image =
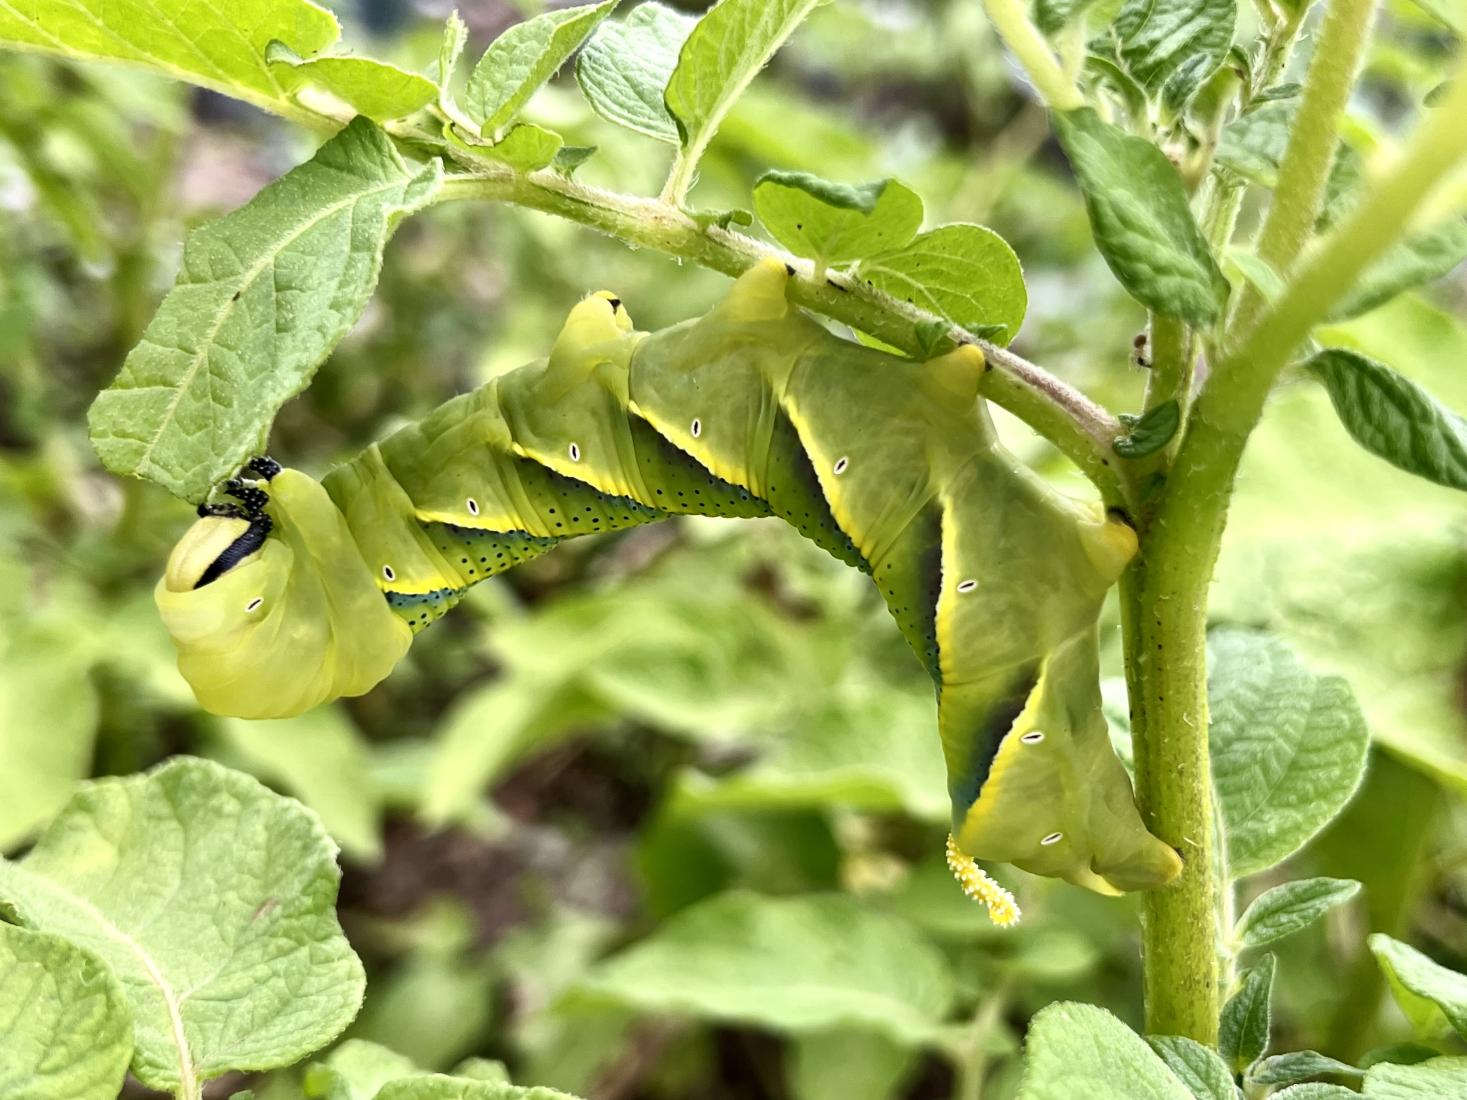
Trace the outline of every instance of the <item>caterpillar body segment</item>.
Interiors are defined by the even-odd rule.
[[[1111,750],[1098,692],[1096,625],[1101,600],[1136,548],[1130,527],[1056,493],[1000,446],[979,393],[985,366],[980,349],[966,346],[923,364],[837,338],[787,302],[784,266],[766,262],[746,273],[707,316],[653,333],[637,333],[614,295],[592,295],[573,310],[548,359],[522,367],[449,402],[316,482],[286,469],[265,485],[273,531],[262,548],[199,588],[192,584],[239,537],[228,516],[201,519],[178,546],[157,596],[180,651],[180,666],[206,709],[250,717],[282,716],[367,689],[387,675],[413,636],[458,602],[468,587],[576,536],[644,524],[675,514],[781,517],[836,557],[871,576],[936,685],[958,856],[1006,862],[1108,892],[1159,887],[1179,871],[1177,854],[1143,828],[1124,771]]]

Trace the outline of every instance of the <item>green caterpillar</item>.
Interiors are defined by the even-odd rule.
[[[456,604],[468,587],[579,535],[643,524],[675,514],[782,517],[833,555],[870,575],[935,683],[952,801],[955,871],[1003,920],[1013,902],[966,858],[1001,861],[1108,892],[1157,887],[1175,877],[1181,862],[1140,820],[1124,770],[1110,747],[1098,691],[1096,623],[1101,600],[1136,549],[1130,527],[1053,491],[999,446],[979,392],[985,359],[972,345],[920,364],[840,339],[786,302],[787,270],[773,260],[751,269],[707,316],[654,333],[637,333],[614,295],[594,294],[573,309],[548,360],[522,367],[453,400],[317,481],[264,460],[251,466],[257,484],[231,483],[241,506],[208,506],[172,554],[155,598],[180,651],[179,666],[205,709],[254,719],[297,714],[332,698],[363,693],[387,676],[415,634]]]

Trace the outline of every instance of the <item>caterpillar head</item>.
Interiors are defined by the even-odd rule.
[[[245,718],[275,718],[295,715],[335,697],[362,694],[384,678],[409,646],[411,629],[391,612],[352,539],[344,519],[320,484],[295,470],[281,470],[272,477],[267,496],[249,497],[239,514],[205,514],[182,536],[155,590],[156,605],[179,651],[179,667],[202,707],[214,713]]]

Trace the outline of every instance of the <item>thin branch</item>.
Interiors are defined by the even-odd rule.
[[[985,10],[990,20],[1044,102],[1053,109],[1063,111],[1074,110],[1084,105],[1084,101],[1071,78],[1067,76],[1059,61],[1039,30],[1029,17],[1027,4],[1017,0],[983,0]]]
[[[1340,123],[1368,44],[1376,7],[1375,0],[1332,0],[1327,5],[1323,25],[1305,81],[1301,102],[1280,167],[1272,201],[1255,248],[1259,258],[1286,277],[1313,231],[1320,212],[1339,141]],[[1264,297],[1250,284],[1245,286],[1229,332],[1233,338],[1244,336],[1258,317]]]
[[[554,171],[519,172],[506,166],[475,162],[475,174],[450,176],[443,186],[442,198],[502,201],[566,218],[627,243],[653,249],[736,277],[765,257],[776,256],[794,270],[790,295],[796,303],[877,338],[907,353],[921,355],[917,326],[941,320],[929,313],[834,272],[818,278],[810,261],[787,255],[746,235],[700,222],[662,200],[620,194],[578,183]],[[984,395],[1028,424],[1077,464],[1111,503],[1127,503],[1129,488],[1117,468],[1111,445],[1121,429],[1113,416],[1084,395],[1017,354],[953,326],[952,339],[981,347],[991,368],[984,385]]]

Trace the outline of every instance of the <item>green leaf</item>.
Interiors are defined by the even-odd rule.
[[[1339,812],[1354,793],[1363,775],[1369,740],[1366,725],[1348,685],[1342,678],[1311,674],[1283,641],[1270,635],[1238,629],[1215,630],[1208,641],[1211,654],[1209,694],[1213,778],[1228,844],[1230,872],[1237,879],[1269,868],[1299,849]]]
[[[1233,932],[1234,941],[1243,949],[1263,946],[1288,936],[1312,924],[1331,909],[1351,899],[1359,892],[1360,882],[1320,877],[1284,883],[1265,892],[1251,903],[1240,918]]]
[[[1035,0],[1034,6],[1036,22],[1044,33],[1052,37],[1089,7],[1095,0]]]
[[[954,990],[946,958],[904,920],[873,911],[846,895],[814,895],[782,899],[728,892],[684,910],[656,929],[649,937],[598,965],[580,984],[581,995],[611,1001],[642,1012],[691,1015],[798,1033],[862,1026],[900,1043],[919,1044],[934,1040],[953,1002]]]
[[[445,93],[451,87],[456,67],[468,40],[469,33],[467,25],[455,8],[446,19],[437,62],[437,79]]]
[[[1086,80],[1115,94],[1131,117],[1146,117],[1148,107],[1146,91],[1132,76],[1118,65],[1114,59],[1103,55],[1091,53],[1085,59],[1083,72]]]
[[[333,909],[340,877],[330,840],[313,814],[245,776],[205,761],[181,757],[142,777],[96,781],[83,787],[22,862],[0,861],[0,904],[12,906],[24,926],[59,935],[99,956],[120,979],[135,1020],[133,1072],[146,1086],[174,1091],[232,1070],[262,1070],[290,1064],[326,1044],[346,1026],[361,1004],[364,981],[360,963],[341,932]]]
[[[682,149],[682,162],[690,168],[697,163],[730,108],[793,31],[822,0],[720,0],[694,27],[680,50],[678,61],[666,85],[664,101],[676,127]]]
[[[1107,1011],[1094,1006],[1061,1002],[1046,1007],[1033,1017],[1026,1045],[1026,1068],[1017,1100],[1165,1100],[1193,1100],[1189,1091],[1142,1039]]]
[[[0,851],[11,848],[48,822],[67,801],[77,781],[86,777],[91,765],[98,713],[96,694],[88,677],[89,661],[76,645],[17,623],[3,622],[7,637],[0,641],[0,762]]]
[[[1460,1036],[1467,1037],[1467,977],[1435,962],[1419,951],[1384,934],[1373,934],[1368,939],[1368,945],[1385,973],[1393,996],[1419,1035],[1430,1038],[1452,1029]]]
[[[1413,1065],[1441,1056],[1441,1051],[1434,1046],[1421,1042],[1407,1041],[1373,1048],[1360,1057],[1361,1065],[1364,1069],[1383,1062],[1401,1065]]]
[[[507,1069],[502,1061],[477,1057],[470,1057],[454,1067],[452,1075],[458,1077],[479,1081],[502,1084],[512,1084]]]
[[[1148,308],[1204,327],[1216,320],[1229,289],[1192,215],[1183,184],[1174,166],[1156,146],[1106,123],[1090,107],[1053,114],[1055,129],[1073,168],[1084,198],[1097,248],[1127,292]]]
[[[294,718],[270,721],[222,720],[220,727],[232,757],[229,763],[236,763],[265,781],[277,784],[319,814],[329,833],[350,857],[373,862],[381,856],[380,823],[382,802],[371,780],[369,751],[341,707],[321,707]]]
[[[594,110],[608,121],[672,145],[681,143],[678,128],[664,101],[664,93],[685,42],[699,19],[652,0],[635,7],[624,20],[602,22],[577,59],[576,74],[584,95]]]
[[[915,192],[898,181],[889,179],[858,187],[832,183],[803,172],[769,171],[756,183],[753,194],[754,211],[778,242],[796,254],[827,264],[841,264],[908,246],[921,224],[924,205]]]
[[[383,249],[399,218],[430,202],[443,176],[437,160],[418,172],[408,166],[381,130],[360,117],[319,149],[314,158],[271,184],[244,207],[194,231],[187,240],[179,277],[113,384],[98,397],[90,412],[91,436],[100,458],[115,473],[144,477],[191,501],[202,501],[212,487],[261,450],[275,412],[306,386],[314,370],[361,315],[378,277]]]
[[[359,113],[379,122],[406,116],[432,103],[438,94],[438,87],[425,77],[384,62],[360,57],[332,56],[303,59],[285,43],[275,39],[267,48],[266,57],[273,71],[292,91],[307,83],[313,83],[344,102]]]
[[[1223,130],[1215,156],[1217,163],[1245,178],[1268,188],[1276,187],[1279,169],[1299,105],[1296,98],[1266,104],[1229,123]],[[1358,186],[1361,174],[1360,157],[1351,147],[1341,145],[1337,151],[1327,184],[1321,221],[1327,224],[1337,219]]]
[[[902,248],[862,260],[857,270],[858,277],[875,289],[939,315],[970,331],[989,328],[998,343],[1007,344],[1017,335],[1027,309],[1027,293],[1019,260],[1008,243],[990,229],[972,223],[955,223],[919,235]]]
[[[783,731],[754,764],[714,782],[685,779],[674,798],[676,810],[722,808],[761,811],[806,806],[819,809],[837,805],[877,812],[905,812],[921,819],[939,821],[950,813],[945,792],[944,769],[939,743],[920,734],[936,721],[931,692],[909,692],[884,684],[880,689],[844,691],[810,713],[801,712],[794,726]]]
[[[1214,1050],[1189,1038],[1174,1036],[1153,1036],[1147,1038],[1147,1042],[1177,1078],[1186,1086],[1196,1100],[1237,1100],[1239,1093],[1229,1069]]]
[[[615,6],[618,0],[604,0],[598,3],[546,12],[511,26],[492,42],[470,75],[462,103],[486,136],[493,136],[517,115],[535,91],[548,81]]]
[[[25,4],[0,6],[0,42],[72,58],[118,61],[200,85],[281,113],[291,113],[290,99],[264,56],[271,40],[281,40],[303,57],[315,54],[334,43],[341,30],[333,14],[305,0],[242,0],[231,4],[202,5],[180,0],[29,0]]]
[[[500,141],[488,146],[475,146],[477,151],[495,158],[523,171],[529,171],[545,167],[553,162],[562,148],[563,140],[559,134],[534,124],[522,123],[512,126]]]
[[[552,163],[555,170],[569,177],[597,151],[598,146],[563,146],[555,153]]]
[[[1111,25],[1121,63],[1143,87],[1173,113],[1179,112],[1222,64],[1232,44],[1237,12],[1235,0],[1127,0]]]
[[[733,225],[748,226],[753,224],[753,216],[751,212],[743,209],[691,210],[687,212],[690,218],[704,231],[713,226],[727,230]]]
[[[133,1049],[132,1022],[122,988],[115,977],[97,957],[62,938],[0,923],[0,1060],[0,1095],[18,1100],[113,1100],[120,1093]]]
[[[953,336],[953,325],[945,320],[925,320],[917,323],[914,327],[914,332],[923,360],[939,357],[959,346]],[[1002,327],[997,331],[982,332],[978,333],[986,338],[995,335],[1001,336],[1007,329]]]
[[[1262,1059],[1248,1074],[1249,1082],[1260,1085],[1288,1085],[1314,1077],[1329,1075],[1345,1075],[1359,1077],[1362,1071],[1352,1066],[1313,1051],[1306,1050],[1278,1055]]]
[[[571,1095],[554,1089],[542,1087],[521,1087],[499,1082],[485,1082],[443,1075],[430,1075],[397,1081],[383,1087],[374,1100],[578,1100]]]
[[[1263,90],[1254,95],[1249,106],[1255,108],[1266,103],[1293,99],[1300,95],[1302,88],[1301,84],[1293,82],[1287,82]]]
[[[791,1043],[792,1052],[788,1073],[792,1100],[888,1100],[915,1063],[915,1052],[879,1034],[864,1030],[841,1029],[833,1031],[794,1036]]]
[[[1405,471],[1449,488],[1467,489],[1467,421],[1445,407],[1418,385],[1381,363],[1344,348],[1325,349],[1307,362],[1306,367],[1325,386],[1339,419],[1351,436],[1366,450]]]
[[[601,712],[580,693],[561,685],[506,677],[461,695],[435,731],[433,752],[422,797],[421,814],[429,825],[438,826],[464,818],[477,804],[480,792],[532,746],[544,744],[573,726],[587,727]]]
[[[1338,1085],[1321,1083],[1307,1083],[1289,1087],[1271,1095],[1270,1100],[1358,1100],[1360,1094],[1350,1089]]]
[[[1331,312],[1332,321],[1353,317],[1377,307],[1403,292],[1434,281],[1448,274],[1467,258],[1467,218],[1457,218],[1443,225],[1409,236],[1395,245],[1362,273],[1346,296]]]
[[[303,1091],[308,1100],[373,1100],[383,1086],[392,1081],[428,1073],[415,1065],[412,1060],[380,1044],[359,1039],[350,1039],[338,1045],[323,1061],[311,1065],[304,1076]]]
[[[1467,1095],[1467,1056],[1434,1058],[1414,1065],[1377,1064],[1366,1072],[1363,1095],[1371,1100],[1444,1100]]]
[[[1269,954],[1240,974],[1236,990],[1222,1008],[1219,1025],[1219,1051],[1226,1062],[1237,1072],[1241,1072],[1261,1058],[1270,1042],[1272,988],[1276,964],[1275,955]]]
[[[1131,431],[1125,436],[1115,438],[1112,448],[1122,457],[1134,459],[1154,454],[1168,444],[1176,433],[1180,424],[1180,407],[1177,399],[1169,399],[1127,424]]]

